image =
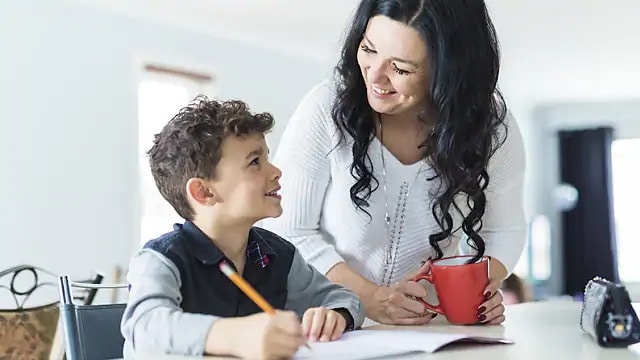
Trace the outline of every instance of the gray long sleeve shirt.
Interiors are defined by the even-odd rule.
[[[209,330],[214,322],[223,317],[245,316],[262,311],[221,273],[217,265],[227,257],[193,223],[187,222],[183,225],[175,225],[174,231],[148,243],[131,259],[128,277],[130,287],[129,298],[120,329],[125,339],[124,356],[130,358],[141,355],[168,354],[202,355]],[[295,311],[300,317],[307,308],[323,306],[332,309],[343,309],[351,315],[354,328],[360,327],[364,319],[364,312],[360,301],[354,293],[329,281],[314,268],[307,264],[295,247],[275,234],[260,228],[252,228],[247,247],[247,261],[243,274],[246,280],[276,308]]]

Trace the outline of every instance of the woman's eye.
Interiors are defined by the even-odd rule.
[[[372,49],[365,45],[361,45],[361,50],[365,52],[366,53],[372,54],[376,53],[375,50]]]
[[[393,65],[393,70],[397,73],[401,75],[405,75],[410,74],[410,72],[406,70],[403,70],[399,68],[394,64]]]

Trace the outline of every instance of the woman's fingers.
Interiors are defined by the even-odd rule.
[[[500,304],[486,312],[478,317],[478,321],[482,323],[490,322],[491,321],[495,319],[504,314],[505,308],[503,304]]]
[[[484,290],[484,295],[485,299],[489,299],[495,295],[498,291],[502,285],[502,281],[498,280],[491,280],[487,286]]]
[[[425,316],[408,318],[399,318],[395,319],[394,324],[397,325],[425,325],[429,323],[432,319],[436,317],[437,314],[434,313],[430,313]]]
[[[398,289],[402,294],[418,298],[423,298],[427,296],[427,291],[425,287],[420,284],[416,282],[410,281],[402,282],[397,285]]]
[[[431,262],[430,257],[415,273],[407,275],[404,279],[405,281],[409,281],[413,280],[416,276],[423,274],[427,274],[430,270]]]
[[[503,323],[506,319],[504,315],[501,315],[499,316],[485,324],[490,325],[497,325]]]
[[[427,309],[423,302],[410,297],[406,295],[403,295],[401,300],[399,304],[398,304],[401,309],[407,312],[410,312],[414,314],[414,316],[423,316]]]
[[[480,323],[493,324],[498,321],[500,323],[505,320],[503,314],[505,310],[503,303],[503,297],[501,292],[499,289],[502,283],[503,282],[493,279],[485,289],[485,293],[484,294],[486,299],[478,308],[478,320]],[[502,320],[498,319],[502,316]]]

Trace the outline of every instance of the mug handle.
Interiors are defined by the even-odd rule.
[[[424,304],[426,308],[439,314],[444,315],[443,308],[439,305],[435,306],[420,298],[421,299],[417,299],[420,301]],[[417,282],[420,280],[425,280],[432,284],[433,284],[433,276],[431,272],[429,272],[429,273],[417,275],[412,281]]]

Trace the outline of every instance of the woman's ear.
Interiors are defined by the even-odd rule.
[[[198,178],[192,178],[187,181],[186,188],[186,192],[188,197],[197,203],[204,206],[211,206],[217,202],[217,197],[214,190],[206,180]]]

